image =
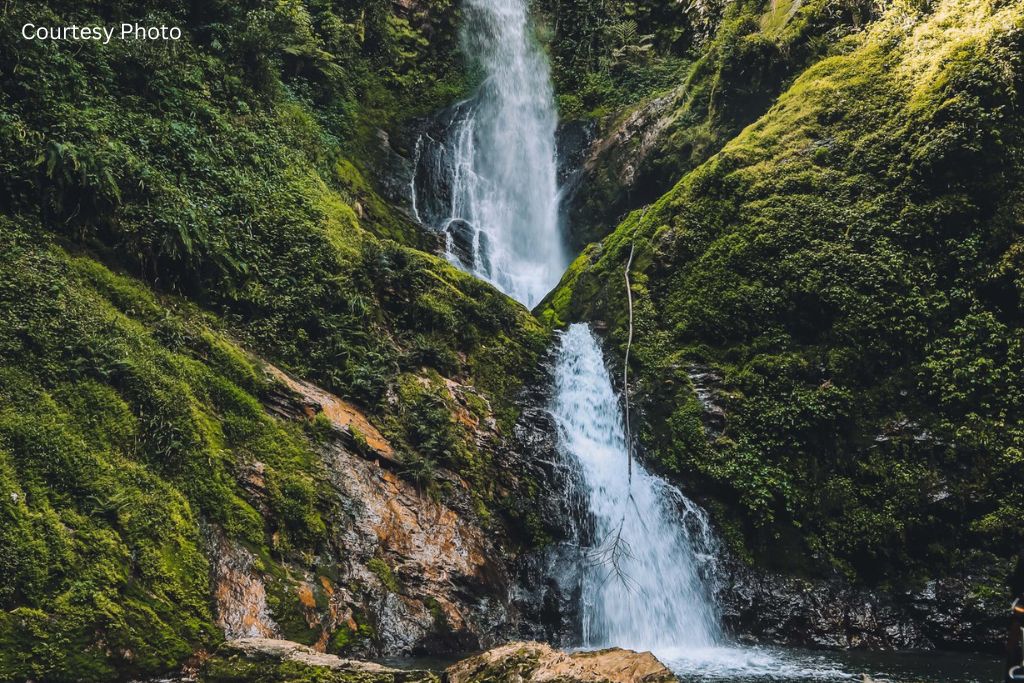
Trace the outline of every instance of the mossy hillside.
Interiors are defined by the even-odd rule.
[[[453,51],[455,7],[451,2],[403,7],[376,0],[324,7],[282,2],[266,8],[137,8],[140,15],[186,27],[186,38],[172,45],[113,41],[108,45],[23,44],[17,36],[3,38],[4,62],[19,67],[4,74],[2,148],[5,189],[17,214],[39,216],[45,229],[92,250],[165,291],[175,291],[218,313],[251,348],[375,412],[389,413],[397,375],[427,367],[478,386],[507,426],[514,417],[511,400],[520,385],[520,372],[545,341],[541,330],[518,305],[414,247],[425,246],[423,232],[381,200],[360,170],[373,164],[376,127],[446,103],[465,80]],[[87,8],[25,4],[12,11],[10,20],[97,23]]]
[[[199,520],[218,525],[232,536],[280,557],[301,551],[315,552],[326,537],[322,514],[330,507],[320,491],[319,462],[297,427],[270,420],[257,398],[264,380],[251,359],[187,308],[178,312],[161,304],[148,290],[84,257],[72,257],[27,223],[1,218],[0,234],[6,247],[0,259],[0,490],[4,522],[0,536],[0,677],[5,679],[102,680],[169,669],[221,636],[212,621],[208,565]],[[239,471],[256,460],[265,464],[267,495],[257,501],[238,484]]]
[[[631,357],[648,458],[705,498],[736,549],[759,562],[797,572],[840,573],[872,584],[915,586],[925,579],[1003,563],[1021,543],[1019,526],[1010,521],[1021,503],[1015,483],[1022,473],[1024,350],[1022,346],[1021,167],[1022,4],[1017,2],[888,3],[883,17],[799,77],[767,113],[643,213],[635,212],[600,244],[584,252],[542,310],[550,324],[589,318],[609,321],[611,347],[621,358],[626,338],[627,315],[622,270],[634,242],[635,339]],[[715,397],[729,415],[723,432],[706,432],[690,374],[709,366],[723,377]]]
[[[377,126],[439,105],[464,86],[461,71],[446,49],[454,3],[394,13],[390,2],[343,2],[330,8],[282,2],[267,7],[154,5],[98,9],[73,3],[26,3],[10,9],[4,24],[107,24],[121,20],[181,25],[186,35],[179,43],[25,43],[16,30],[0,33],[0,188],[6,199],[0,219],[0,451],[2,580],[0,594],[0,679],[100,680],[157,674],[217,641],[201,525],[214,523],[261,558],[262,569],[280,578],[279,614],[295,613],[286,563],[310,570],[326,544],[333,500],[314,450],[323,426],[305,430],[267,418],[261,402],[267,380],[242,345],[360,405],[387,435],[410,469],[461,466],[482,514],[517,509],[478,482],[497,481],[487,443],[455,419],[453,397],[437,393],[443,376],[471,387],[501,429],[515,420],[514,398],[547,335],[522,307],[417,247],[424,238],[416,227],[378,198],[369,180]],[[399,417],[422,415],[436,419],[446,439],[422,444]],[[238,483],[256,459],[267,466],[266,489],[258,496]],[[427,377],[433,399],[398,389],[416,377]],[[435,398],[453,409],[440,416]]]
[[[159,246],[210,261],[209,268],[245,268],[241,255],[224,251],[231,245],[212,223],[245,209],[223,202],[227,190],[255,181],[245,170],[254,164],[272,167],[280,160],[281,147],[294,149],[348,199],[363,199],[364,209],[380,209],[373,228],[390,236],[416,241],[416,233],[373,196],[362,176],[377,154],[376,129],[443,105],[467,87],[454,47],[457,12],[453,2],[432,3],[429,12],[412,3],[410,12],[395,14],[389,1],[367,0],[308,7],[291,1],[250,8],[222,5],[195,8],[157,3],[105,9],[109,17],[79,3],[21,3],[7,14],[3,44],[6,112],[3,125],[7,143],[24,142],[21,156],[11,156],[5,179],[17,196],[24,188],[26,169],[42,168],[49,181],[45,194],[54,210],[79,208],[75,225],[91,222],[105,208],[144,198],[168,215],[163,225],[146,233],[121,211],[117,236],[124,241],[135,231],[133,250]],[[121,20],[183,26],[184,38],[174,43],[114,40],[108,46],[88,41],[72,49],[59,43],[22,40],[16,27],[29,20],[38,25],[85,25]],[[210,198],[208,203],[181,201],[192,193]]]
[[[5,560],[0,675],[12,679],[99,680],[164,671],[221,637],[212,622],[208,561],[199,524],[214,524],[260,556],[262,570],[269,573],[268,600],[274,617],[290,637],[312,643],[320,634],[307,628],[287,563],[319,573],[324,559],[344,550],[331,547],[327,524],[343,517],[334,508],[335,495],[323,475],[315,444],[322,438],[314,423],[308,431],[269,419],[258,399],[268,387],[255,361],[215,329],[221,323],[180,300],[158,298],[135,280],[114,274],[88,256],[71,256],[27,221],[4,220],[0,232],[9,248],[0,267],[5,285],[0,302],[3,330],[0,340],[0,449],[5,523],[0,545]],[[407,372],[405,381],[423,389],[400,395],[396,410],[412,412],[406,431],[394,432],[407,464],[401,473],[430,489],[437,467],[456,468],[471,480],[482,519],[493,520],[493,511],[515,513],[510,503],[493,496],[494,481],[502,481],[468,431],[456,425],[453,408],[434,385]],[[264,465],[262,490],[254,493],[246,475],[257,460]],[[418,462],[427,469],[427,477],[415,471]]]
[[[629,210],[652,201],[671,188],[681,175],[708,159],[741,130],[764,113],[793,79],[811,64],[841,47],[843,37],[860,31],[876,9],[872,2],[742,0],[724,3],[654,3],[646,9],[590,4],[591,21],[605,28],[587,28],[587,23],[560,22],[561,32],[555,51],[556,76],[567,98],[582,102],[572,115],[598,118],[601,137],[607,139],[571,206],[570,223],[574,240],[581,245],[605,237]],[[614,32],[623,20],[618,13],[640,23],[640,32],[650,34],[652,50],[631,57],[603,55],[587,65],[563,55],[588,32]],[[633,131],[626,122],[641,115],[644,127]],[[614,35],[601,44],[614,48]]]

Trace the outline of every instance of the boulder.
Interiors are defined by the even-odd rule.
[[[616,648],[586,652],[565,653],[545,644],[530,642],[512,642],[457,663],[446,670],[445,676],[448,683],[548,683],[661,683],[676,682],[676,677],[650,652],[637,652]]]
[[[443,231],[450,236],[451,253],[465,268],[472,268],[475,262],[474,253],[474,240],[477,230],[467,221],[460,219],[451,219]]]

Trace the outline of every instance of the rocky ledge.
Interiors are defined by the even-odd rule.
[[[665,683],[677,681],[676,677],[650,652],[637,652],[616,648],[587,652],[566,653],[537,642],[513,642],[462,661],[448,668],[445,673],[447,683]]]
[[[981,593],[974,587],[995,581],[977,574],[931,581],[919,591],[877,592],[853,586],[843,580],[813,580],[775,575],[748,567],[732,559],[726,559],[718,597],[726,627],[741,640],[763,644],[832,649],[1000,651],[1005,633],[1005,604],[1001,596]]]
[[[537,642],[515,642],[500,646],[452,665],[441,675],[432,671],[395,669],[371,662],[343,658],[323,653],[291,641],[266,638],[245,638],[226,642],[202,664],[198,677],[199,683],[411,683],[512,683],[677,683],[676,677],[649,652],[637,652],[615,648],[589,652],[566,653]]]
[[[277,683],[283,681],[294,683],[314,682],[319,683],[440,683],[440,677],[434,672],[422,670],[400,670],[369,662],[343,658],[323,653],[291,641],[266,638],[245,638],[227,642],[212,656],[204,662],[199,674],[200,683]]]

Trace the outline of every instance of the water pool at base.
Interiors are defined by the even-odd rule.
[[[716,683],[728,681],[739,683],[811,683],[825,681],[863,681],[865,676],[879,683],[886,681],[894,683],[988,683],[1001,679],[1001,661],[994,656],[941,652],[817,651],[751,646],[724,646],[702,649],[673,650],[669,648],[655,653],[684,683]]]

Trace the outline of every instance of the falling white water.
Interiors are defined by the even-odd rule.
[[[484,78],[476,94],[467,102],[446,133],[443,169],[450,198],[449,214],[435,226],[446,233],[448,258],[532,308],[557,282],[568,263],[559,226],[559,204],[555,136],[557,122],[548,64],[531,32],[526,0],[464,0],[463,50]]]
[[[704,511],[675,488],[634,461],[630,467],[622,407],[612,384],[598,341],[588,326],[574,323],[561,336],[555,368],[555,390],[551,411],[558,427],[559,447],[565,457],[579,468],[579,484],[589,517],[587,533],[581,533],[581,627],[583,648],[618,647],[652,651],[673,670],[691,680],[710,681],[770,680],[793,681],[842,680],[852,678],[824,658],[734,645],[723,635],[714,598],[717,545]]]
[[[555,372],[555,397],[552,411],[559,428],[560,447],[568,458],[577,461],[593,527],[592,541],[585,557],[582,594],[583,645],[590,647],[615,646],[644,649],[707,648],[720,643],[722,636],[708,584],[713,577],[714,542],[704,513],[676,489],[634,461],[630,478],[627,445],[623,427],[622,408],[613,387],[597,341],[587,325],[575,324],[563,334]]]

